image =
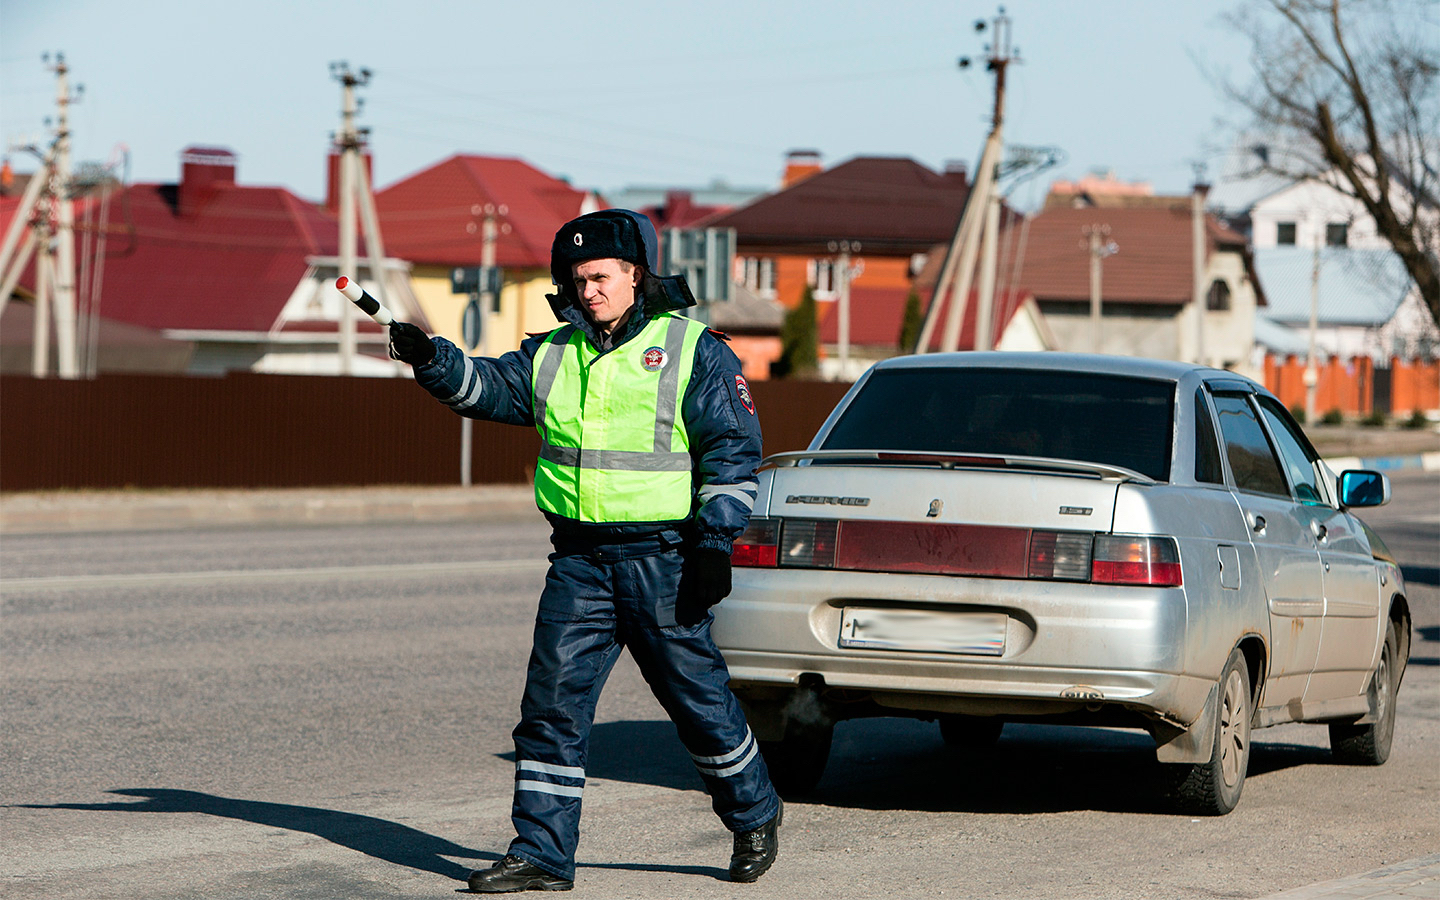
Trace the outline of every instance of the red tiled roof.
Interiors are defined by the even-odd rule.
[[[274,324],[307,268],[306,256],[337,253],[337,223],[284,188],[216,184],[193,215],[177,214],[177,184],[135,184],[111,198],[101,311],[106,318],[157,329],[266,331]],[[76,223],[83,221],[85,204],[98,205],[96,196],[77,202]],[[7,224],[15,208],[0,205],[0,218]],[[33,285],[33,260],[24,283]]]
[[[937,173],[908,158],[857,157],[707,223],[736,229],[738,245],[745,248],[774,247],[798,252],[823,251],[831,240],[861,241],[865,253],[921,253],[937,242],[948,241],[955,230],[970,187],[963,173]]]
[[[1179,201],[1168,208],[1060,208],[1047,210],[1031,218],[1020,282],[1023,288],[1042,300],[1089,300],[1089,259],[1083,227],[1106,224],[1110,230],[1106,240],[1116,243],[1119,251],[1102,262],[1102,295],[1108,301],[1160,304],[1185,304],[1193,295],[1191,212],[1187,201]],[[1246,239],[1207,217],[1207,254],[1220,247],[1243,249]]]
[[[579,215],[586,194],[516,158],[456,155],[390,185],[375,195],[387,254],[424,264],[448,265],[479,265],[482,247],[479,225],[481,218],[472,208],[489,204],[508,207],[501,221],[510,226],[496,237],[496,264],[503,268],[548,268],[552,240],[562,224]]]

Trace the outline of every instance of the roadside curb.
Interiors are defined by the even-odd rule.
[[[140,531],[237,525],[374,524],[389,522],[518,521],[538,516],[531,487],[523,485],[489,485],[475,488],[443,487],[395,487],[308,489],[211,490],[140,492],[122,491],[27,493],[0,497],[0,535],[61,532],[136,530]]]
[[[1405,861],[1368,872],[1336,880],[1314,884],[1266,896],[1261,900],[1382,900],[1386,898],[1410,898],[1432,900],[1440,891],[1440,853]]]

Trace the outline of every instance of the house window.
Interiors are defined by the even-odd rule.
[[[827,299],[835,297],[835,261],[828,259],[810,260],[807,266],[808,283],[813,289],[813,294],[816,299]]]
[[[767,299],[773,299],[775,295],[775,277],[774,262],[772,258],[744,257],[740,260],[743,270],[742,281],[745,287],[758,296]]]
[[[1214,279],[1211,284],[1207,293],[1206,309],[1213,311],[1223,311],[1231,309],[1229,285],[1222,279]]]
[[[1348,225],[1345,223],[1330,223],[1326,225],[1326,246],[1341,247],[1347,246],[1348,242]]]
[[[1276,226],[1276,239],[1277,245],[1288,245],[1292,246],[1296,244],[1296,222],[1278,222]]]

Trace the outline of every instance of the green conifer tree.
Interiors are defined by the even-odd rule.
[[[811,377],[818,371],[818,326],[816,318],[816,306],[812,289],[807,286],[798,305],[787,313],[781,327],[782,353],[777,373],[786,377]]]
[[[898,343],[899,351],[903,354],[908,354],[916,351],[916,347],[923,325],[923,317],[920,298],[918,292],[912,290],[907,297],[903,313]]]

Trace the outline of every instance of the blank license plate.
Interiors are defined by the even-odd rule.
[[[950,613],[915,610],[898,610],[863,608],[844,608],[838,645],[843,648],[874,649],[993,656],[1001,656],[1004,651],[1007,618],[1004,614]]]

